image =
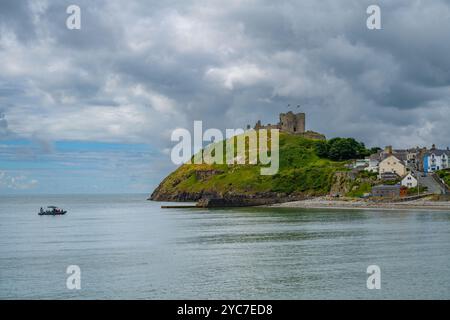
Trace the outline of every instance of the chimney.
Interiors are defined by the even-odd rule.
[[[434,143],[431,148],[431,150],[435,150],[436,149],[436,145]]]
[[[391,154],[392,154],[392,146],[386,146],[384,151],[386,152],[384,153]]]

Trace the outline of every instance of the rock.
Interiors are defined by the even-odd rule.
[[[197,180],[203,180],[203,181],[207,180],[213,176],[216,175],[224,173],[224,171],[211,169],[212,170],[197,170],[195,173]]]
[[[284,202],[296,201],[306,199],[302,196],[293,197],[292,195],[288,196],[283,194],[262,193],[260,194],[248,196],[250,195],[235,194],[233,195],[228,194],[224,196],[219,198],[209,197],[202,198],[198,201],[197,206],[207,208],[230,207],[243,207],[250,206],[269,205]]]
[[[348,172],[336,172],[333,178],[333,182],[330,190],[330,194],[341,197],[348,193],[350,190],[350,186],[352,178],[351,174]]]

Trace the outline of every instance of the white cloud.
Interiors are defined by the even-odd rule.
[[[5,172],[0,171],[0,188],[3,188],[15,190],[27,190],[36,188],[38,185],[38,181],[34,179],[29,179],[25,176],[24,175],[12,176],[9,174]]]
[[[245,86],[249,86],[256,85],[268,79],[268,74],[264,70],[253,64],[243,64],[239,65],[231,66],[223,68],[211,68],[206,71],[206,76],[207,80],[212,80],[218,82],[226,88],[231,90],[235,87],[240,85]]]

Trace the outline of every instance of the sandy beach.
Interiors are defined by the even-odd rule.
[[[269,206],[272,207],[299,208],[336,209],[357,209],[361,210],[364,209],[397,210],[408,210],[412,209],[423,210],[439,210],[450,211],[450,201],[432,201],[428,198],[404,202],[377,202],[366,200],[345,198],[339,200],[326,197],[319,197],[319,198],[275,204]]]

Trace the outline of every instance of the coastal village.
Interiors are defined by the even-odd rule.
[[[364,159],[356,160],[350,165],[351,169],[357,171],[363,170],[377,174],[379,179],[385,183],[373,187],[371,193],[366,196],[398,198],[408,196],[408,189],[417,189],[418,195],[421,192],[432,194],[447,194],[448,190],[445,181],[438,176],[435,172],[450,169],[450,148],[440,149],[433,145],[429,149],[425,147],[421,148],[417,147],[409,149],[394,149],[390,145]]]
[[[377,174],[378,184],[372,187],[370,192],[365,193],[362,197],[385,198],[394,199],[419,196],[430,194],[449,194],[449,188],[445,181],[436,174],[436,172],[450,170],[450,148],[443,149],[439,149],[433,144],[431,148],[423,147],[416,147],[408,149],[395,149],[391,146],[387,146],[379,151],[368,156],[363,159],[357,159],[346,166],[355,176],[362,171]],[[300,135],[306,138],[313,139],[325,140],[325,136],[316,132],[310,131],[306,131],[306,117],[305,113],[294,113],[291,111],[279,114],[280,121],[276,124],[261,125],[261,121],[259,119],[254,127],[255,130],[262,129],[278,129],[285,133]],[[336,197],[344,195],[340,193],[330,194]],[[416,191],[413,195],[411,191]]]
[[[280,169],[275,175],[265,176],[260,175],[259,165],[206,165],[184,164],[165,178],[150,196],[151,200],[172,202],[196,202],[196,207],[223,207],[268,205],[290,207],[353,207],[357,208],[376,207],[420,206],[433,207],[440,206],[447,210],[450,206],[450,149],[446,147],[442,149],[434,145],[427,147],[415,147],[407,149],[396,149],[392,146],[367,148],[363,143],[351,138],[338,138],[327,139],[323,134],[306,129],[306,114],[290,112],[279,113],[279,123],[263,125],[259,119],[254,126],[247,125],[247,130],[274,129],[280,130]]]

